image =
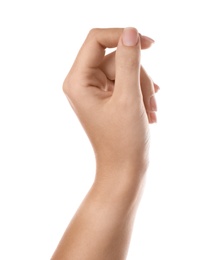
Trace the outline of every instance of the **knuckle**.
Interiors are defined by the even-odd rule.
[[[92,28],[89,32],[88,34],[88,38],[95,38],[100,29],[98,28]]]
[[[70,86],[69,82],[68,77],[66,77],[62,85],[62,89],[65,94],[68,94],[70,90]]]
[[[67,96],[73,101],[77,98],[78,94],[77,88],[75,82],[74,78],[69,76],[67,76],[63,83],[62,88],[62,89],[66,96]]]

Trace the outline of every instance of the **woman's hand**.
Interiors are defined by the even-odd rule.
[[[135,28],[130,28],[122,29],[116,28],[114,29],[94,29],[90,31],[71,69],[64,82],[63,89],[71,105],[82,124],[92,144],[96,156],[97,168],[117,169],[132,169],[135,171],[145,171],[148,163],[148,143],[149,139],[148,128],[148,124],[156,122],[156,103],[154,95],[158,88],[153,82],[140,64],[141,49],[145,49],[151,46],[153,40],[145,36],[141,36]],[[115,51],[105,56],[105,49],[117,47]]]

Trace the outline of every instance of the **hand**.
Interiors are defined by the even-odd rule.
[[[95,29],[91,30],[82,46],[74,63],[63,84],[63,89],[71,105],[83,126],[92,144],[96,156],[97,168],[108,169],[116,174],[116,170],[122,169],[144,172],[148,163],[149,129],[148,124],[156,121],[156,102],[153,94],[159,89],[153,82],[140,64],[141,49],[145,49],[151,46],[153,40],[145,36],[141,36],[135,28],[117,29]],[[117,47],[116,51],[110,54],[105,56],[105,49]]]
[[[154,94],[158,88],[148,76],[140,64],[140,50],[150,46],[153,40],[141,35],[133,28],[126,29],[93,29],[88,35],[64,83],[63,88],[69,101],[81,122],[94,148],[97,164],[97,172],[95,181],[67,228],[52,258],[56,260],[81,259],[97,260],[102,259],[126,259],[131,234],[136,212],[143,188],[144,173],[147,167],[149,131],[149,122],[156,122],[156,105]],[[106,47],[112,48],[117,47],[116,51],[106,56],[104,55]]]

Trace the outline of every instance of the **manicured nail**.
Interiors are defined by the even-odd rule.
[[[157,111],[157,105],[156,100],[154,95],[153,94],[150,98],[150,110],[153,111]]]
[[[155,112],[150,112],[150,123],[157,123],[157,117]]]
[[[150,37],[141,35],[142,39],[144,39],[150,42],[151,43],[155,43],[155,41],[151,38]]]
[[[122,40],[124,45],[127,46],[132,47],[130,46],[135,46],[137,43],[139,39],[139,35],[138,31],[134,28],[130,27],[128,27],[123,30]]]
[[[158,92],[160,89],[160,87],[156,84],[154,82],[154,88],[155,92]]]

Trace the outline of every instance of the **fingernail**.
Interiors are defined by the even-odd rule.
[[[157,117],[155,112],[150,112],[150,123],[157,123]]]
[[[160,89],[160,87],[156,84],[154,82],[154,86],[155,92],[158,92]]]
[[[155,41],[151,38],[147,36],[141,36],[142,38],[150,42],[151,43],[155,43]]]
[[[130,46],[135,46],[137,43],[139,39],[139,35],[138,31],[134,28],[130,27],[128,27],[123,30],[122,40],[124,45],[127,46],[132,47]]]
[[[157,111],[157,105],[156,100],[154,95],[153,94],[150,98],[150,110],[153,111]]]

